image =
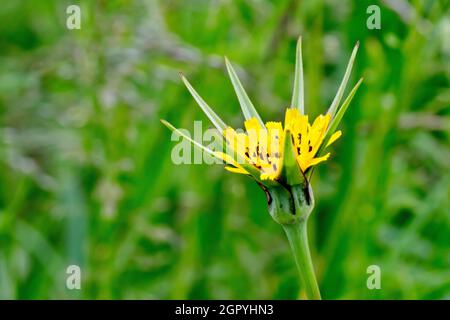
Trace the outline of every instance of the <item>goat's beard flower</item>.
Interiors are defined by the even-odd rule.
[[[216,151],[206,148],[165,121],[160,120],[169,128],[190,141],[205,152],[224,161],[228,171],[252,177],[266,193],[269,207],[269,212],[273,219],[283,226],[291,245],[299,272],[309,298],[320,299],[320,294],[314,274],[306,236],[306,222],[314,206],[314,199],[310,182],[314,166],[329,159],[330,153],[324,153],[325,149],[338,139],[342,134],[337,128],[352,99],[361,83],[362,79],[355,85],[342,104],[340,104],[359,45],[355,46],[343,78],[333,102],[325,114],[319,115],[311,125],[304,110],[303,68],[301,50],[301,38],[297,44],[294,86],[291,105],[286,109],[284,127],[281,122],[268,122],[264,124],[245,91],[229,61],[225,58],[228,72],[246,120],[244,124],[246,132],[238,132],[229,126],[214,112],[189,83],[185,77],[181,75],[183,81],[196,101],[220,133],[222,145],[226,146],[226,151]]]
[[[260,178],[262,181],[267,180],[282,181],[283,157],[286,152],[291,152],[290,148],[284,151],[285,139],[290,143],[294,152],[295,161],[298,166],[299,171],[304,174],[315,165],[328,159],[331,153],[316,157],[318,151],[324,141],[325,136],[331,117],[329,114],[323,115],[319,115],[315,120],[312,125],[308,122],[308,116],[300,114],[300,110],[293,108],[288,108],[285,115],[284,130],[281,122],[267,122],[263,128],[255,117],[245,121],[246,133],[236,133],[235,129],[229,128],[225,129],[224,134],[227,145],[232,144],[232,148],[248,163],[260,170]],[[231,161],[224,153],[217,153],[217,155],[226,161],[231,162],[231,166],[226,166],[225,169],[232,172],[249,175],[250,173],[246,170],[236,161]],[[328,147],[342,135],[341,131],[337,131],[332,134],[325,146]]]

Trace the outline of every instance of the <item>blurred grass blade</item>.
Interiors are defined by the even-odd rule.
[[[299,109],[301,114],[305,114],[304,105],[304,80],[303,73],[302,50],[302,39],[300,36],[297,41],[296,54],[295,74],[294,83],[293,94],[291,103],[291,107],[295,107]]]
[[[184,75],[180,73],[181,78],[189,91],[198,104],[216,128],[222,133],[228,127],[222,120],[209,106],[201,97],[184,76]]]
[[[262,127],[265,128],[264,124],[251,101],[248,96],[231,64],[225,56],[225,61],[228,72],[235,91],[245,118],[247,120],[252,118],[256,118]]]
[[[283,153],[283,166],[281,175],[286,178],[286,182],[290,185],[295,185],[304,183],[305,181],[300,169],[296,160],[295,152],[292,140],[292,135],[290,131],[286,129],[285,135]]]
[[[345,90],[345,88],[349,79],[351,73],[352,67],[354,63],[359,46],[359,41],[358,41],[353,50],[342,81],[339,87],[335,97],[332,102],[332,103],[327,112],[329,114],[330,114],[332,119],[333,119],[335,115]]]

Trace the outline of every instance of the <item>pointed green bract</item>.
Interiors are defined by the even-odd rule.
[[[204,146],[183,133],[178,129],[173,126],[173,125],[166,121],[161,119],[160,121],[167,127],[172,131],[176,133],[193,144],[195,146],[201,150],[204,151],[210,155],[221,160],[223,160],[222,158],[218,157],[214,151]],[[227,164],[233,165],[233,163],[229,163]]]
[[[323,143],[327,143],[332,134],[335,132],[344,115],[347,110],[349,105],[357,91],[363,80],[363,78],[361,78],[353,88],[347,97],[344,101],[342,105],[337,112],[335,117],[332,119],[328,130]]]
[[[245,119],[248,120],[252,118],[256,118],[260,124],[262,128],[265,128],[264,124],[251,101],[248,96],[239,79],[231,64],[225,56],[225,63],[233,86],[239,101],[242,110],[244,115]]]
[[[344,101],[342,105],[339,109],[335,117],[332,119],[328,128],[322,144],[317,153],[317,156],[321,156],[322,152],[329,140],[331,136],[337,129],[344,115],[347,110],[349,105],[357,91],[363,80],[363,78],[361,78],[353,88],[347,97]]]
[[[189,91],[198,104],[206,115],[217,129],[222,133],[227,127],[227,126],[221,119],[209,106],[201,97],[184,76],[180,73],[182,80]]]
[[[333,119],[335,115],[345,90],[345,88],[349,79],[351,73],[352,67],[354,63],[359,46],[359,41],[358,41],[353,50],[342,81],[339,87],[335,97],[332,102],[332,103],[327,112],[329,114],[330,114],[332,119]]]
[[[305,114],[304,105],[304,80],[303,73],[302,50],[302,41],[300,36],[297,43],[296,52],[295,74],[294,81],[294,85],[291,106],[299,109],[301,114]]]
[[[283,153],[283,164],[281,175],[286,181],[288,185],[296,185],[304,183],[305,181],[300,169],[296,160],[295,151],[293,147],[291,131],[286,130],[285,135]]]
[[[186,139],[201,150],[206,152],[212,156],[217,158],[217,157],[214,152],[214,151],[206,147],[194,140],[190,137],[183,133],[168,122],[162,119],[160,121],[168,128],[172,131],[176,133],[185,139]]]

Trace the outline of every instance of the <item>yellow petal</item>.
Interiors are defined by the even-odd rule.
[[[326,147],[327,147],[337,140],[342,134],[341,130],[334,132],[333,134],[328,141],[326,145]]]
[[[300,156],[296,158],[299,163],[301,170],[304,172],[310,167],[315,165],[321,162],[325,161],[329,158],[330,154],[331,153],[327,153],[327,154],[321,157],[317,158],[310,159],[306,159]]]
[[[254,130],[258,131],[262,129],[262,128],[260,124],[256,118],[252,118],[250,119],[245,121],[244,124],[246,131]]]
[[[259,160],[258,159],[258,155],[257,150],[259,142],[259,136],[262,130],[261,126],[256,118],[252,118],[248,120],[246,120],[244,124],[247,132],[248,137],[248,141],[249,155],[251,162],[257,164]]]
[[[229,155],[222,152],[214,152],[214,154],[216,157],[221,159],[226,163],[233,166],[234,167],[224,167],[228,170],[227,168],[233,169],[235,171],[230,170],[228,171],[237,172],[238,169],[240,174],[241,173],[250,174],[241,166],[240,166],[238,162]]]
[[[324,115],[319,115],[315,120],[311,128],[311,131],[316,135],[320,136],[325,133],[326,130],[328,126],[330,119],[330,115],[326,114],[328,115],[322,116]]]
[[[277,122],[271,121],[266,123],[266,126],[269,131],[274,130],[282,130],[282,126],[281,122]]]
[[[324,117],[321,113],[319,116],[317,116],[313,123],[311,127],[315,129],[315,128],[319,128],[322,124],[324,119]]]
[[[287,110],[286,108],[285,119],[285,123],[284,121],[285,129],[287,129],[292,130],[292,126],[297,122],[301,115],[298,109],[296,108],[288,108]]]
[[[249,174],[245,169],[233,167],[227,166],[225,166],[225,169],[230,172],[234,173],[243,174]]]
[[[272,172],[268,173],[265,173],[261,174],[260,178],[262,179],[260,180],[274,180],[278,178],[279,174],[278,172]]]
[[[245,154],[246,151],[248,146],[248,138],[246,134],[242,133],[238,133],[233,129],[229,127],[224,130],[223,134],[227,142],[226,151],[227,154],[234,154],[234,156],[238,156],[244,158],[244,159],[248,159],[248,158]]]
[[[269,154],[269,157],[274,156],[277,154],[279,155],[281,151],[280,148],[281,143],[284,139],[284,135],[283,128],[281,122],[267,122],[266,126],[268,130],[267,137],[268,141],[267,142],[267,150]]]

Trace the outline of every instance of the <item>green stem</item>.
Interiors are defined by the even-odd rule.
[[[308,244],[307,229],[307,220],[305,219],[293,224],[282,224],[288,238],[294,257],[300,277],[301,283],[305,289],[308,300],[321,300],[320,291],[317,282]]]

